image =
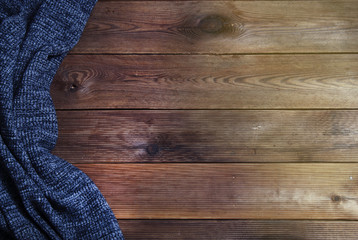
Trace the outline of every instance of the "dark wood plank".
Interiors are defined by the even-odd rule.
[[[313,1],[311,0],[230,0],[233,1],[241,2],[244,1],[257,2],[259,3],[263,1],[272,1],[277,2],[281,1],[285,2],[290,1]],[[139,1],[143,2],[143,0],[97,0],[100,2],[109,2],[132,1]],[[337,2],[337,0],[314,0],[317,2],[319,1],[324,2]],[[175,1],[179,2],[182,1],[194,1],[192,0],[172,0]],[[144,0],[147,1],[169,1],[167,0]],[[198,1],[219,1],[217,0],[195,0]],[[350,2],[354,2],[358,0],[350,0]]]
[[[230,0],[233,1],[241,1],[239,2],[246,1],[256,2],[269,1],[276,1],[274,2],[281,1],[285,2],[290,1],[298,1],[296,0]],[[143,2],[143,0],[97,0],[100,2],[112,2],[129,1],[139,1]],[[335,2],[338,0],[316,0],[314,1],[329,2]],[[167,0],[144,0],[147,1],[169,1]],[[178,2],[183,1],[194,1],[192,0],[173,0]],[[217,0],[195,0],[198,1],[219,1]],[[311,0],[298,0],[301,1],[313,1]],[[356,1],[358,0],[349,0],[352,2]]]
[[[210,2],[202,1],[140,1],[131,1],[99,2],[96,6],[80,41],[72,53],[233,53],[268,53],[307,52],[358,52],[358,13],[358,4],[354,1],[342,1],[333,2],[311,1],[214,1]]]
[[[67,56],[60,68],[53,82],[51,92],[57,109],[126,108],[179,109],[246,109],[319,108],[358,108],[358,55],[354,54],[334,55],[276,55],[224,56],[124,56]]]
[[[82,111],[58,112],[59,124],[59,138],[58,143],[53,153],[73,163],[110,162],[356,162],[358,155],[357,141],[358,137],[358,111],[213,111]]]
[[[356,240],[358,235],[358,223],[354,221],[298,221],[276,220],[267,221],[253,220],[220,220],[218,221],[208,220],[120,220],[119,223],[127,240],[183,240],[211,240],[215,239],[222,240],[236,240],[240,239],[247,240],[317,240],[335,240],[339,239],[350,240]]]
[[[77,165],[94,180],[105,197],[118,219],[337,219],[358,220],[357,192],[358,164],[349,163],[341,164],[188,164],[181,164],[83,164]]]

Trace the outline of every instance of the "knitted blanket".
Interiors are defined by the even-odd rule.
[[[65,54],[77,43],[96,0],[0,0],[0,239],[92,239],[123,239],[116,219],[107,203],[93,182],[81,171],[67,162],[49,153],[55,145],[57,138],[57,122],[54,107],[49,92],[50,84]]]

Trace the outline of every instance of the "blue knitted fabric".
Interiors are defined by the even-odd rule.
[[[54,107],[49,93],[50,83],[66,53],[75,45],[81,34],[92,9],[95,4],[95,0],[0,0],[0,187],[0,239],[77,239],[124,239],[115,217],[104,198],[91,180],[81,171],[67,162],[55,156],[50,153],[57,139],[57,122]]]

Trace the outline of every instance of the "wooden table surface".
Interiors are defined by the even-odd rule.
[[[333,1],[322,0],[312,1],[203,1],[107,1],[101,0],[96,6],[79,43],[64,60],[54,80],[51,91],[59,119],[59,141],[53,153],[74,164],[88,174],[98,186],[114,211],[127,240],[226,239],[323,239],[358,239],[358,1],[347,0]]]

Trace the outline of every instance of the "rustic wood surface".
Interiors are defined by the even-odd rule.
[[[298,164],[288,163],[262,164],[227,163],[223,164],[193,164],[136,164],[78,164],[77,166],[89,175],[95,182],[111,206],[117,218],[122,219],[280,219],[345,219],[358,220],[358,193],[356,189],[358,178],[358,164],[354,163],[347,164],[325,163]]]
[[[55,104],[58,109],[129,108],[174,109],[274,109],[290,108],[294,109],[311,108],[358,108],[358,54],[330,55],[310,55],[290,55],[196,56],[153,55],[149,56],[109,56],[105,55],[87,56],[68,56],[57,73],[52,88]]]
[[[358,133],[358,111],[352,110],[331,110],[321,111],[313,110],[301,111],[295,110],[277,111],[245,110],[236,111],[218,110],[200,110],[183,111],[145,110],[120,111],[66,111],[58,112],[60,137],[53,153],[73,163],[118,162],[195,162],[199,163],[212,162],[357,162],[358,149],[357,145]]]
[[[211,0],[189,1],[142,1],[100,0],[95,8],[79,43],[65,59],[54,80],[51,90],[59,121],[59,141],[53,153],[75,164],[94,180],[110,204],[127,239],[220,240],[243,239],[268,240],[357,239],[358,231],[358,147],[358,0],[276,1],[223,1]]]
[[[201,240],[213,239],[222,240],[222,239],[229,240],[298,240],[312,239],[319,240],[335,240],[339,239],[350,240],[356,240],[358,235],[358,226],[357,222],[347,221],[311,221],[261,220],[181,220],[120,220],[119,223],[126,235],[126,240],[130,240],[134,239],[139,240],[178,240],[182,239]]]
[[[358,52],[358,46],[358,14],[358,6],[356,2],[342,0],[335,2],[309,1],[190,1],[154,1],[140,2],[132,1],[98,2],[89,21],[86,29],[80,41],[72,53],[216,53],[277,53],[308,52]]]

